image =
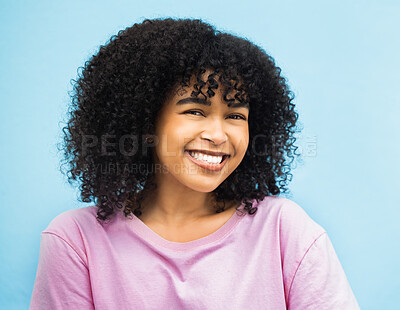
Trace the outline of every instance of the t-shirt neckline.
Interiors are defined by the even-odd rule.
[[[175,251],[184,251],[215,242],[221,239],[230,233],[236,226],[239,222],[246,214],[245,212],[241,213],[240,211],[236,210],[233,214],[219,229],[212,233],[204,237],[194,240],[187,242],[176,242],[170,241],[164,238],[158,234],[149,227],[136,216],[132,213],[132,221],[129,221],[129,225],[132,226],[133,231],[141,238],[147,241],[162,247]],[[243,210],[244,203],[241,203],[238,209]]]

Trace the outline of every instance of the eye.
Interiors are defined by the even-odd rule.
[[[237,120],[239,119],[246,120],[246,118],[244,116],[237,114],[233,115],[230,115],[230,117],[239,117],[237,118],[233,118]]]
[[[242,120],[246,121],[247,120],[246,117],[240,114],[234,114],[229,116],[229,118],[231,118],[235,120]],[[201,111],[195,110],[191,110],[183,112],[183,114],[189,114],[193,115],[204,116],[204,115]],[[199,114],[196,114],[197,113]]]
[[[202,112],[194,110],[188,110],[190,111],[186,111],[182,114],[190,114],[195,115],[197,115],[192,113],[199,113],[199,114],[204,116],[202,113]]]

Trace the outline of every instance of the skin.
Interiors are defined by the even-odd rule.
[[[139,217],[144,223],[164,236],[168,235],[172,239],[176,239],[184,233],[190,239],[195,237],[196,231],[206,233],[217,229],[233,215],[237,205],[227,201],[224,212],[216,213],[211,192],[217,188],[238,166],[244,157],[249,143],[249,132],[248,125],[249,109],[245,107],[228,107],[222,96],[220,84],[213,97],[207,99],[212,105],[206,106],[190,100],[184,100],[189,103],[177,105],[180,100],[190,98],[193,88],[175,89],[164,104],[158,115],[155,134],[157,143],[154,149],[153,156],[156,166],[155,180],[158,187],[155,193],[145,199],[143,205],[143,214]],[[221,171],[215,172],[210,172],[193,163],[184,153],[185,149],[207,150],[228,153],[230,157]],[[200,94],[197,98],[203,98]]]

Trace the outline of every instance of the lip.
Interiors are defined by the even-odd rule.
[[[188,149],[184,151],[197,152],[203,153],[208,155],[217,156],[230,155],[227,153],[219,152],[215,152],[207,150],[195,149]]]
[[[230,156],[228,155],[225,157],[223,161],[219,164],[210,164],[196,159],[192,157],[189,153],[189,151],[185,151],[185,156],[186,156],[194,163],[202,168],[203,168],[209,171],[217,172],[219,171],[223,168],[227,161]]]

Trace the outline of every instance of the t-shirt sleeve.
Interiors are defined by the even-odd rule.
[[[348,281],[344,271],[340,263],[333,246],[326,232],[319,236],[305,254],[295,274],[289,294],[288,310],[316,309],[321,310],[356,310],[360,309]]]
[[[82,255],[78,254],[79,250],[74,249],[74,245],[71,244],[62,237],[54,233],[47,232],[43,232],[41,236],[40,251],[38,267],[30,306],[30,310],[34,310],[38,309],[42,310],[75,309],[94,309],[89,276],[89,272]]]

